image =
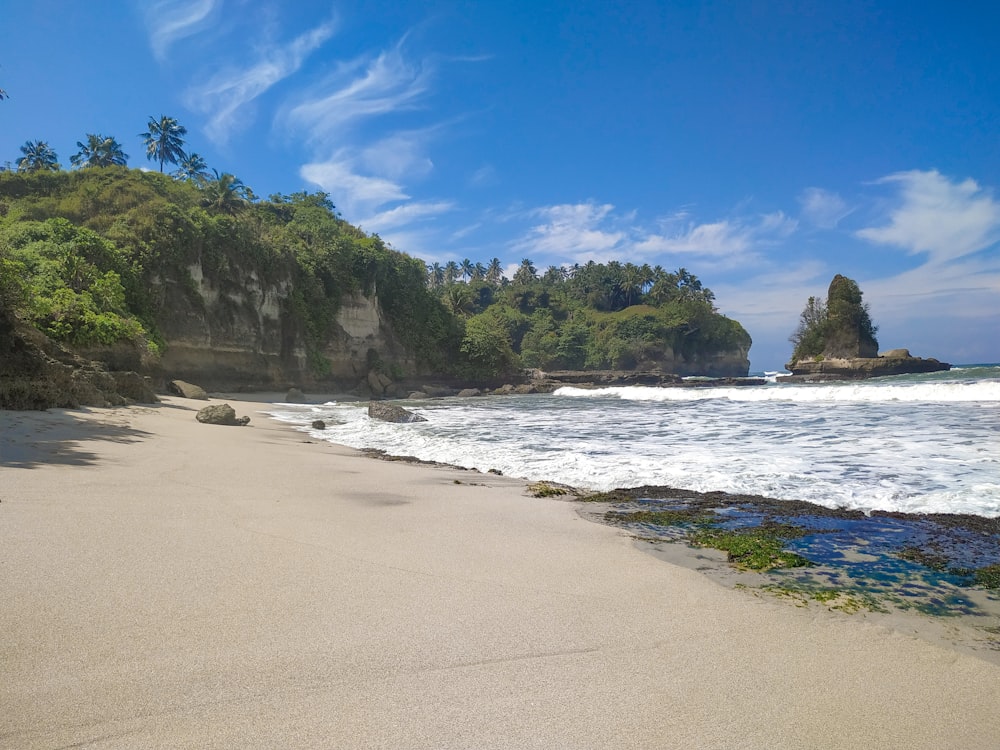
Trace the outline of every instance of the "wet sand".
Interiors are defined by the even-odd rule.
[[[624,531],[584,520],[571,502],[528,497],[521,481],[446,468],[370,460],[349,449],[313,442],[257,413],[261,404],[228,402],[254,420],[245,428],[200,425],[193,414],[203,403],[173,397],[157,407],[0,415],[0,748],[289,748],[996,748],[1000,742],[1000,666],[867,620],[789,606],[718,586],[697,572],[643,554]]]

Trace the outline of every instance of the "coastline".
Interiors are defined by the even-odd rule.
[[[0,646],[0,747],[57,747],[79,742],[101,747],[239,746],[452,747],[990,747],[1000,735],[998,664],[913,637],[872,621],[769,601],[716,585],[700,573],[646,556],[623,530],[582,520],[575,503],[527,496],[525,481],[449,468],[371,461],[358,451],[315,441],[258,413],[262,406],[241,396],[227,401],[253,421],[245,429],[199,425],[193,413],[207,402],[168,398],[158,406],[38,413],[0,411],[0,519],[4,640]]]

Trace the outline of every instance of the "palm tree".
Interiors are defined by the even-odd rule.
[[[178,123],[176,119],[162,114],[158,121],[150,116],[148,124],[148,132],[141,133],[139,137],[143,138],[148,159],[158,161],[160,165],[160,171],[162,174],[165,161],[176,164],[186,157],[182,147],[184,142],[182,137],[187,133],[186,129]]]
[[[447,261],[445,268],[445,281],[449,284],[454,283],[458,278],[461,272],[459,265],[454,261]]]
[[[57,171],[62,167],[57,161],[56,152],[44,141],[27,141],[20,148],[23,155],[17,162],[17,172],[43,171]]]
[[[520,285],[526,285],[536,280],[537,275],[537,271],[533,263],[530,259],[522,259],[519,268],[514,274],[513,283]]]
[[[125,165],[129,157],[123,151],[121,146],[114,138],[97,134],[87,134],[87,143],[77,142],[79,151],[70,158],[71,163],[78,168],[97,167],[104,167],[114,165]]]
[[[178,169],[173,173],[176,178],[197,181],[199,182],[208,178],[208,167],[203,157],[196,153],[186,154],[180,161]]]
[[[455,284],[450,286],[445,290],[442,301],[446,308],[454,315],[464,315],[470,312],[472,308],[472,293],[468,286],[459,284]]]
[[[217,170],[213,170],[216,179],[205,182],[203,186],[203,205],[224,213],[234,214],[246,206],[248,202],[249,190],[240,179],[229,173],[219,174]]]
[[[485,276],[486,281],[492,285],[497,286],[500,284],[503,279],[503,271],[500,259],[495,257],[488,264]]]
[[[460,262],[461,273],[464,279],[468,280],[473,276],[474,272],[474,264],[470,259],[466,258]]]
[[[426,264],[428,285],[432,288],[438,288],[444,284],[444,276],[445,278],[444,268],[439,262],[435,262],[432,264]]]

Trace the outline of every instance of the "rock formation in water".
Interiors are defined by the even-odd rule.
[[[799,325],[790,339],[795,346],[791,361],[785,365],[793,374],[779,379],[787,381],[816,382],[825,380],[860,379],[884,376],[941,371],[950,369],[950,365],[931,358],[912,357],[907,349],[893,349],[880,354],[875,336],[877,329],[870,317],[868,305],[862,302],[862,293],[855,281],[838,274],[830,283],[826,304],[812,296],[802,313]]]

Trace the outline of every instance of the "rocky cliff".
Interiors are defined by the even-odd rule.
[[[284,389],[293,384],[308,387],[322,386],[350,389],[362,382],[376,363],[410,374],[416,364],[381,311],[377,293],[369,297],[356,293],[341,300],[335,322],[321,342],[309,347],[304,321],[290,307],[291,275],[281,274],[271,281],[263,281],[254,269],[240,269],[240,278],[220,282],[205,274],[200,263],[189,266],[190,280],[158,280],[162,305],[156,323],[167,344],[156,370],[164,378],[180,378],[215,388]]]

